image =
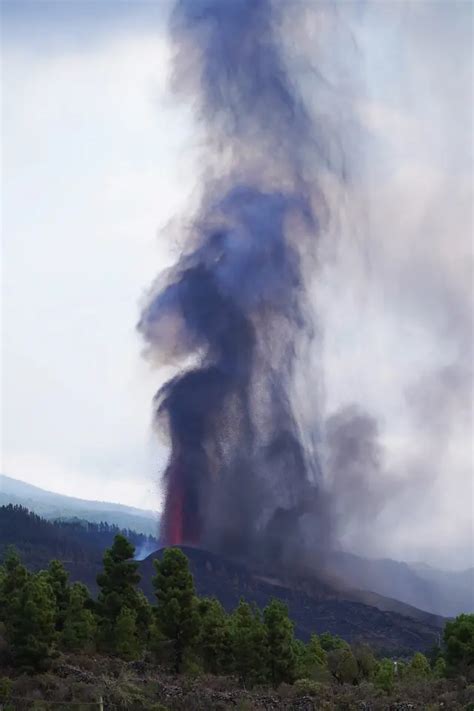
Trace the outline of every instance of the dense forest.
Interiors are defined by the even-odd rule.
[[[21,506],[9,504],[0,507],[0,555],[10,545],[14,545],[21,554],[23,560],[27,567],[37,569],[52,559],[59,559],[64,562],[83,563],[100,561],[104,549],[112,544],[115,536],[121,534],[127,537],[137,550],[147,547],[151,549],[158,547],[158,541],[152,537],[127,529],[122,529],[106,522],[94,523],[79,519],[49,521]]]
[[[446,624],[441,645],[428,656],[418,652],[408,658],[378,658],[366,644],[351,644],[332,634],[313,635],[306,644],[295,638],[293,624],[283,603],[275,598],[262,611],[243,600],[228,614],[216,599],[198,598],[185,554],[178,548],[169,548],[154,562],[155,574],[152,580],[156,603],[150,604],[138,587],[140,580],[134,545],[121,534],[115,535],[111,546],[106,549],[98,579],[99,594],[95,601],[82,583],[70,583],[64,565],[53,559],[45,570],[29,572],[15,549],[7,549],[0,571],[0,702],[6,710],[30,708],[25,700],[33,690],[40,708],[49,708],[48,703],[86,703],[95,694],[109,709],[153,709],[232,708],[231,695],[250,700],[248,708],[258,708],[262,694],[281,700],[273,708],[302,708],[295,699],[319,699],[319,705],[304,708],[337,708],[342,694],[352,703],[365,696],[377,705],[367,708],[389,708],[387,700],[409,695],[422,696],[424,705],[427,698],[438,700],[443,694],[451,700],[448,708],[468,708],[474,680],[474,615],[462,615]],[[213,678],[229,684],[229,705],[214,705],[212,693],[203,706],[197,699]],[[12,516],[25,514],[12,510]],[[347,705],[340,708],[361,708]]]

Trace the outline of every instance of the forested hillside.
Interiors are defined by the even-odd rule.
[[[58,559],[67,564],[89,564],[93,566],[100,562],[104,549],[112,544],[115,536],[120,533],[127,536],[137,550],[145,548],[158,548],[158,542],[152,537],[103,522],[93,523],[79,519],[68,521],[48,521],[19,505],[0,506],[0,555],[9,545],[13,545],[21,554],[26,565],[33,569],[39,569],[53,559]]]
[[[339,580],[344,587],[361,591],[359,598],[360,602],[409,615],[409,610],[402,605],[398,609],[393,604],[393,599],[438,616],[451,617],[465,611],[474,612],[474,568],[455,572],[439,570],[423,564],[409,564],[388,559],[369,559],[338,550],[325,558],[322,574],[330,580]],[[152,512],[109,502],[87,501],[57,494],[0,474],[0,506],[11,504],[22,506],[48,520],[70,522],[74,524],[87,522],[101,525],[107,524],[114,530],[131,531],[154,537],[158,536],[159,516]],[[77,557],[67,560],[71,574],[79,579],[85,579],[91,587],[95,588],[95,570],[89,570]],[[137,548],[140,557],[145,557],[147,552],[156,547],[156,543],[144,548],[137,541]],[[392,602],[384,607],[384,598],[390,598]],[[42,559],[47,560],[49,555],[43,551]],[[101,540],[100,545],[108,545],[108,541]],[[38,552],[30,551],[33,558]]]
[[[308,640],[312,631],[329,631],[350,641],[363,640],[379,650],[399,651],[404,650],[429,649],[438,637],[442,619],[403,605],[393,600],[374,595],[368,603],[358,591],[343,592],[316,578],[306,581],[304,588],[297,584],[283,586],[269,582],[244,566],[205,551],[191,548],[183,548],[189,559],[197,590],[201,596],[215,596],[228,612],[233,609],[242,597],[263,608],[274,598],[280,599],[289,608],[299,639]],[[18,506],[0,507],[0,551],[12,543],[19,550],[27,567],[32,570],[38,570],[47,566],[50,560],[55,558],[61,561],[72,580],[86,584],[93,597],[98,595],[97,576],[100,572],[103,549],[110,545],[119,530],[106,524],[91,524],[85,521],[65,522],[48,522]],[[141,581],[139,585],[150,602],[154,595],[152,584],[153,558],[162,556],[161,551],[140,562]],[[159,546],[156,540],[131,531],[122,531],[138,550],[154,550]]]
[[[16,479],[0,474],[0,506],[11,504],[20,505],[49,520],[78,518],[95,523],[106,523],[117,526],[121,529],[131,529],[142,534],[156,536],[159,526],[159,516],[155,512],[115,503],[82,499],[55,493]]]
[[[173,711],[241,709],[373,709],[467,709],[473,699],[468,682],[474,680],[474,615],[462,615],[446,625],[439,645],[427,656],[418,651],[409,655],[380,656],[365,643],[349,642],[329,632],[313,633],[305,644],[296,638],[286,605],[278,599],[270,600],[263,610],[242,600],[228,613],[216,599],[198,596],[186,555],[178,548],[165,549],[153,565],[151,604],[139,589],[140,575],[133,545],[119,533],[105,552],[97,580],[99,592],[95,601],[84,584],[69,582],[67,571],[59,561],[52,560],[44,571],[29,572],[14,549],[7,552],[0,568],[0,706],[7,711],[20,711],[32,708],[65,708],[75,704],[121,711]]]

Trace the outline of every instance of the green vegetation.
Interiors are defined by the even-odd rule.
[[[233,670],[237,675],[241,682],[247,686],[251,686],[257,683],[263,683],[268,676],[265,631],[260,612],[257,608],[241,600],[238,606],[231,616],[231,645],[233,660]]]
[[[227,673],[232,667],[232,646],[230,620],[219,600],[206,598],[200,600],[198,604],[199,620],[199,635],[197,643],[198,655],[202,662],[203,670],[207,673],[218,675]]]
[[[66,650],[74,652],[86,651],[93,651],[97,634],[97,619],[93,612],[94,604],[85,585],[81,583],[74,583],[69,589],[69,594],[62,632],[59,637],[59,644]]]
[[[138,588],[140,578],[132,544],[120,533],[103,555],[103,569],[97,579],[99,590],[97,600],[92,599],[85,585],[69,582],[68,575],[60,561],[52,561],[46,570],[35,573],[28,571],[14,550],[7,551],[0,569],[0,665],[5,669],[15,669],[12,679],[0,673],[0,703],[10,695],[17,675],[23,672],[53,688],[53,671],[59,662],[72,656],[95,659],[95,667],[115,665],[111,677],[123,676],[122,682],[113,685],[104,675],[104,693],[123,694],[113,708],[154,708],[141,705],[140,679],[124,675],[122,665],[137,663],[181,677],[186,687],[191,679],[224,678],[233,679],[237,688],[251,689],[263,686],[277,690],[281,697],[315,696],[332,699],[323,708],[337,707],[335,699],[341,694],[359,694],[358,698],[386,698],[405,690],[411,694],[437,689],[452,682],[459,691],[474,681],[474,615],[462,615],[446,624],[442,646],[429,659],[419,651],[410,659],[378,659],[366,644],[352,644],[328,633],[313,634],[307,643],[295,639],[293,625],[285,605],[280,600],[272,600],[263,611],[242,600],[230,615],[217,600],[198,598],[185,554],[178,548],[167,549],[155,564],[156,576],[152,579],[157,603],[150,604]],[[247,697],[239,698],[237,705],[253,704]],[[449,708],[457,708],[452,695]]]
[[[296,655],[294,635],[294,626],[288,617],[288,609],[280,600],[273,599],[264,611],[264,619],[266,646],[265,652],[269,663],[269,676],[272,684],[275,688],[281,682],[294,680],[296,671]]]
[[[151,511],[146,511],[123,505],[106,502],[84,500],[51,492],[4,475],[0,473],[0,509],[4,510],[8,507],[33,511],[32,515],[37,515],[48,522],[55,522],[75,523],[92,525],[91,532],[116,528],[129,531],[134,536],[153,537],[156,532],[159,520]],[[4,541],[2,527],[2,516],[0,516],[0,540]],[[102,550],[112,542],[102,540]],[[23,535],[21,531],[17,531],[17,537]],[[138,542],[133,541],[136,546]]]
[[[120,656],[126,659],[134,659],[139,657],[145,646],[150,626],[151,612],[149,604],[142,592],[137,588],[140,578],[137,571],[139,563],[132,559],[136,549],[123,535],[117,534],[111,549],[106,549],[103,560],[103,572],[98,575],[99,594],[96,607],[98,628],[98,644],[99,650]]]
[[[462,673],[467,674],[474,666],[474,614],[462,614],[453,621],[446,624],[444,635],[444,640],[446,648],[445,660],[448,668],[454,671],[458,670]]]
[[[181,670],[185,653],[193,647],[197,638],[199,630],[198,608],[193,579],[188,567],[188,561],[183,552],[177,548],[172,548],[165,550],[161,561],[154,560],[156,575],[153,580],[157,603],[155,613],[158,629],[162,632],[163,637],[173,643],[173,667],[177,673]]]
[[[36,569],[47,567],[51,559],[67,560],[77,564],[94,563],[99,560],[104,549],[111,546],[117,534],[122,534],[137,548],[158,548],[158,541],[150,535],[144,535],[128,529],[122,529],[117,526],[103,521],[96,523],[76,518],[69,520],[47,520],[19,505],[8,504],[0,507],[0,557],[4,556],[9,545],[14,545],[19,551],[25,564],[29,567]]]
[[[393,661],[389,659],[382,659],[377,666],[374,679],[376,686],[388,694],[392,693],[395,678]]]

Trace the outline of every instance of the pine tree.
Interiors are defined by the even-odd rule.
[[[376,668],[377,662],[371,648],[366,644],[356,644],[352,646],[352,651],[356,660],[359,672],[359,679],[370,679],[372,678]]]
[[[148,641],[150,630],[150,626],[152,622],[153,616],[152,608],[148,600],[141,589],[136,590],[135,607],[133,609],[136,614],[136,626],[138,638],[141,646],[145,647]]]
[[[316,634],[312,634],[309,641],[306,646],[308,658],[311,664],[317,664],[320,666],[325,666],[327,663],[327,654],[323,648],[321,642],[319,638]]]
[[[92,602],[86,586],[81,583],[74,583],[70,588],[69,600],[67,609],[65,615],[63,629],[61,635],[61,643],[64,648],[70,651],[80,652],[81,651],[91,651],[94,647],[97,625],[96,620],[91,608]]]
[[[468,675],[470,679],[473,674],[474,664],[474,614],[461,614],[453,620],[446,623],[444,631],[444,641],[446,650],[445,655],[446,660],[449,671]]]
[[[349,649],[348,643],[340,637],[336,635],[332,635],[328,632],[324,632],[326,633],[321,634],[319,638],[320,644],[324,651],[328,652],[333,651],[337,649]]]
[[[24,589],[29,579],[30,575],[25,567],[22,563],[17,551],[13,548],[9,548],[5,557],[4,563],[2,567],[2,574],[0,578],[0,620],[6,623],[11,620],[12,612],[18,603],[18,598]]]
[[[147,639],[151,615],[150,607],[142,592],[136,589],[141,577],[137,572],[138,562],[133,559],[135,548],[119,533],[114,539],[113,546],[105,551],[103,561],[104,569],[102,573],[98,575],[97,580],[100,589],[97,604],[99,627],[98,637],[101,648],[112,653],[117,653],[116,644],[116,623],[123,609],[127,608],[134,611],[136,615],[135,623],[137,636],[142,649]]]
[[[56,637],[55,624],[55,615],[56,611],[54,595],[43,575],[39,574],[30,577],[16,599],[12,617],[7,623],[7,637],[11,647],[12,656],[15,666],[28,670],[34,671],[47,669],[52,657]]]
[[[137,626],[136,622],[137,616],[135,611],[123,606],[118,616],[115,625],[115,652],[122,658],[126,660],[132,660],[136,659],[140,656],[141,646],[137,630]]]
[[[294,645],[294,626],[288,616],[288,608],[281,600],[273,599],[265,609],[263,615],[266,634],[266,643],[269,666],[270,680],[275,688],[282,682],[294,682],[296,670],[296,657]]]
[[[69,575],[60,561],[56,560],[52,560],[49,565],[45,575],[46,582],[50,585],[54,595],[56,606],[56,629],[59,633],[63,628],[69,601],[70,590],[69,583]]]
[[[231,618],[231,643],[234,662],[234,669],[242,682],[248,685],[264,682],[268,676],[267,649],[266,631],[261,619],[258,609],[241,600]]]
[[[379,664],[376,672],[374,680],[377,687],[383,690],[387,693],[390,694],[393,689],[394,683],[394,663],[389,659],[382,659]]]
[[[359,670],[358,667],[357,662],[349,646],[348,645],[344,647],[339,647],[328,652],[327,661],[329,670],[335,679],[341,684],[347,683],[352,684],[357,682]]]
[[[436,661],[433,667],[433,675],[435,679],[440,679],[446,677],[447,669],[447,665],[445,660],[441,655]]]
[[[408,667],[407,672],[407,676],[412,679],[428,679],[431,675],[431,670],[429,662],[426,656],[420,652],[416,652],[413,656]]]
[[[199,601],[198,609],[200,621],[198,647],[205,671],[216,675],[226,673],[231,665],[231,644],[229,618],[219,601],[215,599],[203,599]]]
[[[15,641],[15,634],[17,625],[21,621],[23,614],[23,609],[26,587],[30,579],[30,574],[22,563],[17,551],[11,546],[7,551],[2,569],[0,580],[0,621],[2,625],[1,631],[7,643],[7,650],[10,657],[14,655],[13,645]]]
[[[327,652],[322,648],[319,637],[315,634],[312,634],[310,640],[306,645],[298,640],[296,641],[295,648],[297,656],[297,677],[305,679],[318,679],[326,677],[327,673]]]
[[[169,548],[164,551],[162,560],[154,560],[156,575],[153,579],[153,583],[157,600],[156,613],[156,618],[159,628],[166,638],[172,641],[174,649],[173,660],[173,665],[176,672],[180,672],[185,653],[193,647],[197,639],[199,628],[199,621],[193,577],[189,570],[188,560],[184,553],[178,548]]]

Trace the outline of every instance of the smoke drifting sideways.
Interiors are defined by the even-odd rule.
[[[151,353],[160,363],[181,358],[186,366],[159,390],[155,398],[157,423],[168,428],[172,451],[164,476],[166,496],[161,532],[163,544],[195,544],[236,557],[280,561],[290,556],[293,548],[322,546],[330,528],[326,518],[320,466],[314,447],[305,446],[293,403],[293,380],[299,356],[317,331],[307,308],[306,274],[316,268],[316,248],[327,208],[318,181],[318,170],[331,170],[331,162],[322,147],[324,128],[311,120],[304,103],[285,66],[279,37],[280,9],[267,0],[179,0],[172,18],[172,32],[176,47],[176,86],[195,105],[206,132],[206,178],[201,207],[189,230],[188,243],[176,266],[157,280],[138,325]]]

